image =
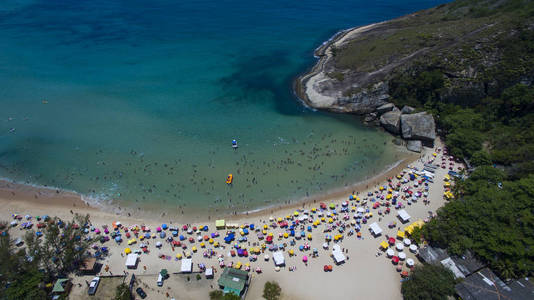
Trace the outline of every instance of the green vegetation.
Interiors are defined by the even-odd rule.
[[[76,270],[85,257],[88,246],[88,242],[84,240],[83,225],[89,222],[88,216],[75,215],[75,219],[67,223],[54,219],[47,223],[46,228],[42,229],[43,237],[38,238],[33,230],[27,232],[25,238],[26,246],[18,249],[11,240],[9,230],[5,230],[0,236],[0,299],[45,299],[47,294],[46,284],[51,283],[59,277],[64,277]]]
[[[432,113],[451,154],[470,162],[476,169],[466,181],[456,182],[455,199],[438,211],[438,217],[415,233],[416,239],[424,238],[434,245],[448,248],[451,253],[460,254],[469,249],[505,278],[533,275],[534,271],[534,90],[532,83],[534,76],[534,31],[533,27],[534,5],[532,1],[487,1],[459,1],[422,13],[423,15],[440,12],[444,35],[452,29],[447,27],[462,23],[473,31],[460,43],[431,52],[416,59],[403,69],[394,71],[390,79],[390,93],[396,106],[409,105]]]
[[[416,266],[407,280],[402,283],[401,291],[405,300],[436,299],[434,300],[448,299],[449,296],[453,296],[454,292],[455,281],[454,276],[451,271],[450,271],[441,265],[430,265],[426,264]]]
[[[268,300],[279,300],[281,296],[281,289],[278,283],[274,281],[269,281],[264,284],[263,298],[264,298]]]
[[[209,293],[210,300],[239,300],[242,298],[232,293],[228,293],[224,294],[223,291],[219,290],[214,290]]]
[[[114,300],[128,300],[132,299],[132,295],[129,288],[127,284],[123,283],[117,286],[115,295]]]

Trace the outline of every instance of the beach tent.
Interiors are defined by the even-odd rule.
[[[192,271],[192,259],[184,259],[182,260],[181,269],[181,273],[191,273]]]
[[[285,259],[283,253],[284,252],[278,251],[273,253],[273,259],[276,267],[277,266],[281,266],[285,265]]]
[[[406,261],[407,266],[410,267],[414,266],[414,260],[410,258],[409,257]]]
[[[398,243],[396,244],[396,248],[398,251],[402,251],[404,249],[404,245],[402,243]]]
[[[412,243],[409,247],[410,251],[414,253],[417,251],[417,245],[413,244]]]
[[[390,257],[394,256],[395,253],[393,249],[390,248],[386,250],[386,254],[389,258]]]
[[[379,223],[375,222],[369,225],[369,229],[371,232],[375,237],[379,236],[382,232],[382,230],[378,224]]]
[[[136,268],[138,260],[138,254],[132,253],[131,253],[127,255],[126,263],[125,264],[127,268]]]
[[[406,259],[406,254],[403,252],[399,252],[398,255],[398,257],[402,260]]]
[[[222,220],[216,220],[215,225],[217,230],[218,229],[225,229],[225,220],[221,219]]]
[[[340,264],[344,262],[346,258],[342,251],[340,246],[337,244],[336,243],[333,247],[333,251],[332,252],[333,258],[336,264]]]
[[[380,244],[381,248],[386,249],[388,249],[388,242],[384,241],[383,240]]]
[[[205,273],[206,278],[213,278],[213,268],[209,267],[211,268],[206,268]]]
[[[407,211],[403,209],[398,211],[398,216],[401,221],[402,222],[404,223],[409,221],[410,217],[410,215],[406,212]]]

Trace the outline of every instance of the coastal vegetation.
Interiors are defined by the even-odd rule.
[[[410,278],[402,282],[401,290],[404,299],[408,300],[431,299],[436,300],[447,299],[454,294],[454,289],[455,281],[453,273],[442,265],[435,265],[425,264],[423,265],[417,265],[411,273]]]
[[[441,15],[443,32],[447,32],[454,22],[462,22],[467,26],[485,24],[478,33],[444,52],[438,51],[418,58],[409,68],[395,72],[390,81],[390,93],[395,104],[400,106],[409,105],[432,113],[436,119],[440,134],[444,139],[451,154],[470,163],[475,169],[465,181],[458,181],[455,188],[456,198],[439,210],[438,216],[417,233],[432,244],[447,248],[452,254],[460,254],[470,249],[483,261],[488,264],[505,279],[532,275],[534,271],[534,157],[534,88],[531,83],[534,78],[534,32],[533,28],[534,4],[530,1],[457,1],[447,6],[448,14]],[[470,71],[471,76],[463,76]]]
[[[241,297],[233,293],[223,293],[223,291],[221,290],[214,290],[209,293],[210,300],[239,300],[242,298]]]
[[[436,122],[437,132],[445,142],[451,154],[475,170],[463,181],[458,181],[454,192],[456,197],[438,211],[438,216],[420,230],[414,232],[415,240],[427,240],[430,244],[447,248],[451,254],[461,254],[468,249],[505,279],[533,275],[534,268],[534,85],[534,1],[522,0],[459,0],[392,20],[365,27],[329,48],[322,47],[321,71],[327,72],[329,78],[314,83],[319,86],[314,92],[326,90],[332,95],[344,94],[332,107],[336,111],[368,114],[370,120],[376,119],[377,112],[367,113],[384,103],[381,99],[387,99],[397,107],[412,106],[416,112],[425,111],[432,114]]]
[[[54,218],[39,224],[45,224],[44,228],[39,229],[43,237],[38,237],[35,230],[31,230],[26,233],[24,241],[26,244],[24,248],[19,248],[12,239],[9,230],[4,230],[0,236],[0,299],[44,299],[52,286],[54,280],[60,277],[65,277],[77,270],[85,257],[89,244],[84,238],[84,225],[89,224],[89,216],[76,215],[71,221],[67,222]]]

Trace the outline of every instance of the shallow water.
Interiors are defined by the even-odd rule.
[[[291,80],[313,64],[312,50],[340,29],[384,20],[437,4],[438,1],[303,1],[173,1],[169,0],[137,1],[3,0],[0,8],[0,176],[23,182],[73,190],[102,203],[132,207],[167,207],[188,213],[242,211],[282,203],[364,179],[398,160],[398,155],[389,142],[392,137],[376,129],[363,127],[357,118],[311,111],[300,104],[291,91]],[[229,172],[235,176],[233,186],[225,185],[225,178]],[[233,150],[230,143],[233,138],[238,139],[239,149]]]

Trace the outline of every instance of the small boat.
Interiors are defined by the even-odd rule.
[[[226,183],[228,184],[232,184],[233,180],[233,175],[231,174],[229,174],[226,179]]]
[[[237,149],[238,147],[237,142],[234,138],[232,141],[232,147],[233,149]]]

